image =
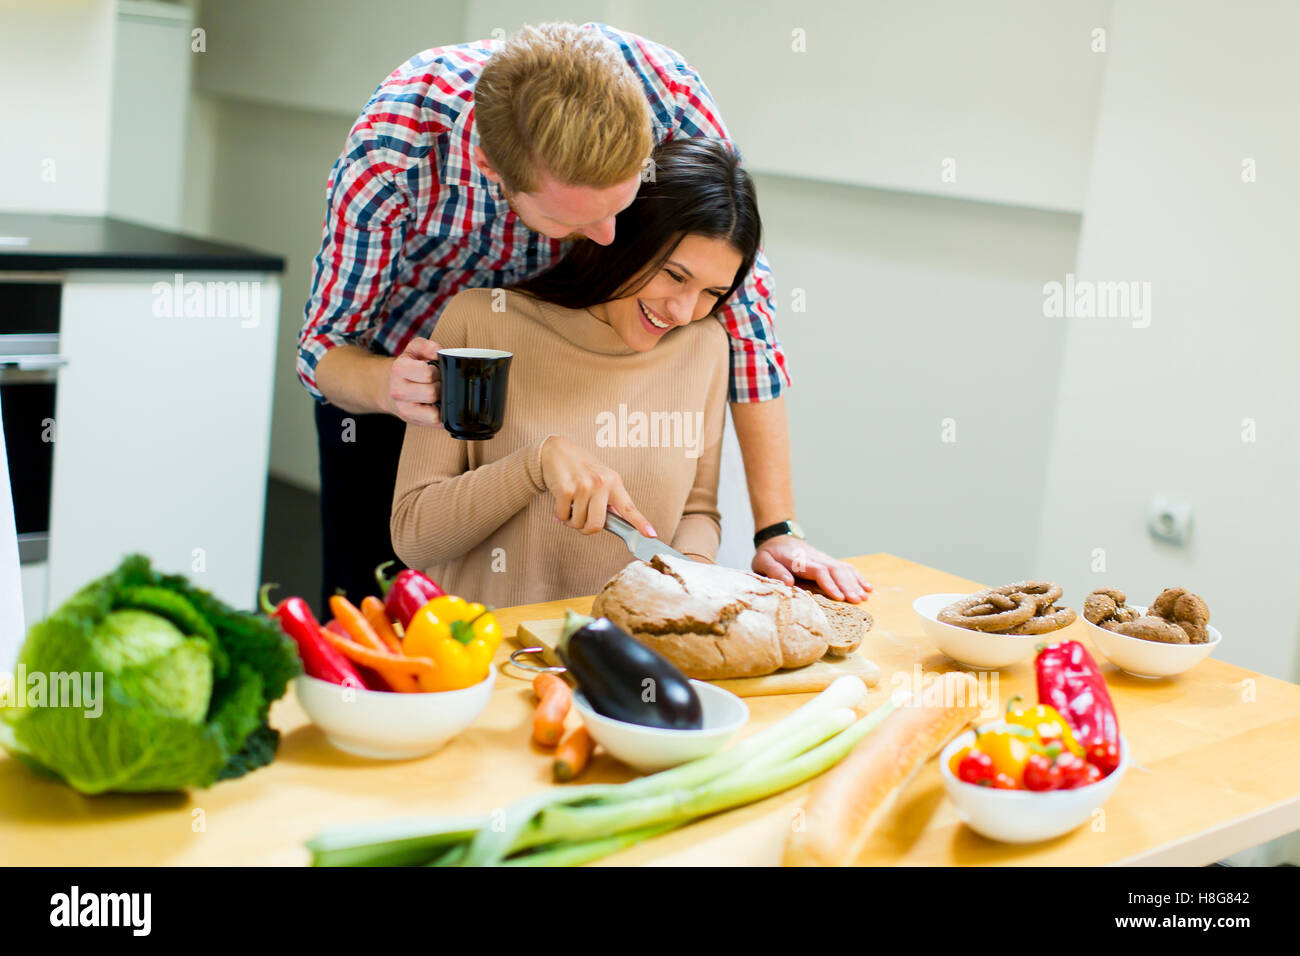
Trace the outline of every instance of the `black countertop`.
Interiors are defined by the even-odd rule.
[[[140,270],[224,270],[284,272],[284,257],[174,233],[109,217],[27,214],[0,212],[0,271],[57,271],[75,269]]]

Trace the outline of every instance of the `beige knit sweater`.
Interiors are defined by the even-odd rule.
[[[646,353],[629,349],[614,329],[584,310],[567,310],[518,293],[478,288],[456,294],[440,317],[433,336],[443,348],[472,347],[512,351],[504,427],[494,438],[481,442],[458,441],[439,428],[409,425],[401,454],[390,524],[394,551],[408,566],[423,569],[448,592],[500,607],[594,594],[632,558],[621,540],[607,532],[586,536],[554,519],[554,499],[544,485],[539,449],[549,435],[562,435],[581,445],[620,475],[630,495],[662,539],[683,553],[713,559],[720,538],[717,486],[729,364],[728,334],[717,319],[708,318],[668,332]]]

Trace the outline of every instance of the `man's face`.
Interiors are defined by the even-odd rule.
[[[566,185],[544,175],[535,191],[507,193],[507,199],[517,216],[531,229],[549,238],[560,240],[585,238],[607,246],[615,237],[615,216],[633,202],[640,184],[639,175],[608,188],[597,188]],[[481,172],[491,181],[501,183],[500,178],[487,162],[480,149],[475,149],[475,160]]]

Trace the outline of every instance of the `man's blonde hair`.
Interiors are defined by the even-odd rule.
[[[593,28],[584,30],[571,23],[549,23],[525,27],[505,41],[486,63],[474,91],[475,111],[481,149],[509,192],[530,192],[538,189],[545,174],[567,185],[607,188],[638,176],[654,145],[645,90],[614,44]]]

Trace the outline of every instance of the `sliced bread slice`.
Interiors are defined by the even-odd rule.
[[[811,591],[812,597],[822,608],[832,628],[833,633],[828,642],[827,657],[846,657],[858,648],[873,623],[873,618],[863,605],[837,601],[815,591]]]

